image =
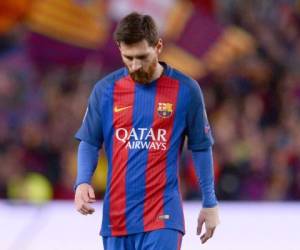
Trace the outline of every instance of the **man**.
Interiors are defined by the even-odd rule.
[[[164,46],[151,16],[131,13],[120,22],[114,34],[115,39],[126,67],[119,69],[98,82],[93,89],[83,123],[76,136],[80,141],[78,152],[78,173],[76,184],[75,204],[78,211],[85,215],[93,213],[94,209],[90,205],[95,199],[94,191],[90,183],[98,158],[98,151],[104,142],[108,161],[107,189],[104,199],[101,233],[105,250],[141,250],[145,249],[162,250],[180,250],[182,236],[185,230],[178,178],[178,156],[185,134],[188,138],[188,147],[193,153],[193,158],[203,195],[203,207],[200,212],[198,220],[197,235],[201,234],[201,227],[204,223],[207,231],[201,235],[202,244],[211,238],[218,223],[218,209],[214,189],[212,155],[211,148],[213,141],[205,110],[202,93],[197,82],[157,59]]]

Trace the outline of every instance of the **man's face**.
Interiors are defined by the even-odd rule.
[[[129,72],[130,75],[133,80],[140,83],[149,83],[152,79],[155,72],[158,61],[158,56],[161,51],[162,47],[162,43],[161,39],[156,46],[150,46],[146,40],[141,40],[143,41],[130,45],[128,45],[122,42],[120,43],[119,47],[121,54],[122,59]]]

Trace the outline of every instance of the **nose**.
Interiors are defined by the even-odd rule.
[[[132,67],[131,67],[133,72],[134,72],[142,68],[142,64],[140,60],[136,59],[133,59],[132,63]]]

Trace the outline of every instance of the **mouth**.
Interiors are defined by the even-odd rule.
[[[134,72],[130,73],[131,78],[135,81],[141,83],[148,83],[149,81],[149,74],[147,72],[143,71],[136,71],[138,72]]]

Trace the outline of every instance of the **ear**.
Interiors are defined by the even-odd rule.
[[[163,42],[161,38],[158,40],[158,42],[156,46],[156,50],[159,55],[162,51],[163,47]]]
[[[121,42],[116,42],[118,49],[121,50]]]

